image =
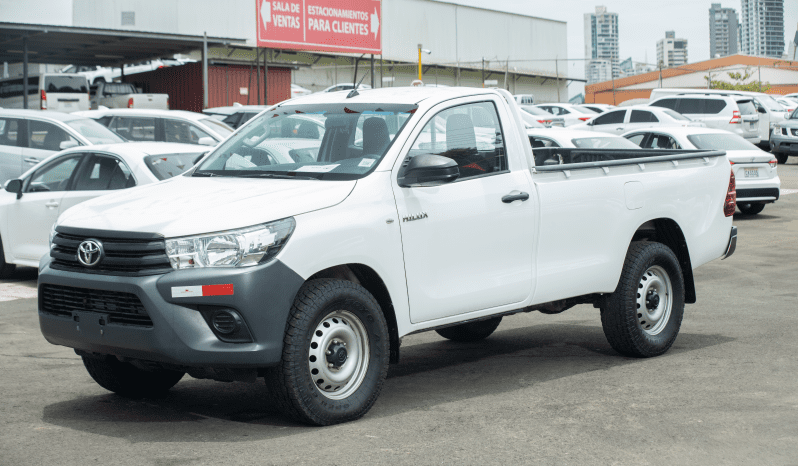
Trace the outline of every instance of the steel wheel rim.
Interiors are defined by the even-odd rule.
[[[669,322],[672,309],[673,297],[672,284],[668,274],[661,266],[656,265],[648,268],[641,277],[637,292],[637,308],[636,313],[638,325],[646,334],[654,336],[662,332]]]
[[[345,399],[354,393],[361,385],[365,377],[370,360],[368,334],[361,320],[350,311],[338,310],[327,315],[317,326],[313,331],[310,342],[308,362],[310,375],[318,391],[327,398],[336,400]],[[344,360],[340,360],[341,348],[346,356]]]

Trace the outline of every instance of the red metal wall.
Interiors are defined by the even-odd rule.
[[[132,82],[146,93],[165,93],[169,95],[170,109],[187,110],[197,112],[202,112],[202,70],[201,63],[192,63],[181,66],[168,67],[124,77],[126,82]],[[262,67],[259,82],[256,68],[245,65],[214,65],[208,67],[209,95],[209,107],[229,106],[236,102],[244,105],[248,104],[253,105],[258,104],[258,90],[263,96]],[[290,98],[291,68],[270,68],[268,72],[268,103],[272,104]],[[242,88],[249,89],[243,95],[241,92]],[[264,103],[261,96],[260,104]]]

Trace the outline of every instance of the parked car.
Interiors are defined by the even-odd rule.
[[[358,419],[367,413],[381,392],[391,362],[398,362],[402,336],[435,329],[443,338],[473,343],[491,335],[505,315],[524,311],[561,312],[577,304],[590,303],[601,309],[601,322],[610,345],[626,356],[649,357],[664,354],[676,340],[686,304],[697,301],[693,269],[734,252],[737,231],[732,225],[734,185],[726,155],[719,151],[682,152],[650,159],[643,150],[553,149],[606,161],[603,170],[590,163],[536,166],[515,102],[507,91],[464,87],[434,88],[383,88],[349,98],[347,93],[307,96],[269,110],[250,121],[182,177],[81,203],[58,218],[49,255],[41,260],[38,277],[40,329],[48,342],[76,349],[91,377],[106,390],[133,397],[165,393],[184,376],[253,382],[264,376],[275,406],[286,415],[308,424],[327,425]],[[328,129],[307,159],[286,163],[269,158],[260,148],[281,147],[283,120],[300,113],[317,115]],[[478,127],[489,129],[493,137],[480,143]],[[134,252],[147,250],[146,260]]]
[[[723,150],[731,163],[736,182],[736,205],[742,213],[749,215],[757,214],[763,210],[766,204],[775,202],[780,197],[780,179],[777,173],[777,161],[772,154],[765,152],[736,134],[721,130],[706,128],[657,128],[650,130],[637,130],[622,135],[642,148],[652,149]]]
[[[773,97],[777,102],[784,107],[788,114],[791,114],[798,106],[798,96],[794,99],[787,97]]]
[[[789,119],[780,122],[775,125],[771,137],[769,145],[771,151],[777,159],[779,163],[783,164],[787,162],[789,156],[798,156],[798,108],[790,114]]]
[[[168,94],[147,94],[139,93],[135,86],[130,83],[116,83],[100,82],[95,86],[91,100],[91,109],[98,109],[99,107],[114,108],[158,109],[169,110],[169,98]]]
[[[319,92],[334,92],[354,89],[355,86],[354,83],[340,83],[329,87]],[[363,84],[362,83],[358,85],[358,89],[371,89],[371,85]]]
[[[532,116],[536,121],[546,127],[564,127],[565,125],[563,117],[555,116],[544,110],[533,105],[519,105],[520,109],[525,113]]]
[[[89,85],[86,77],[78,74],[44,73],[40,75],[28,76],[28,109],[36,109],[70,113],[89,109]],[[24,109],[23,91],[23,78],[0,79],[0,107]]]
[[[609,111],[599,115],[589,121],[574,126],[572,129],[589,130],[619,135],[627,131],[635,129],[665,126],[682,126],[705,127],[704,123],[694,121],[672,110],[663,108],[644,106],[632,106]]]
[[[0,109],[0,186],[8,180],[13,179],[56,152],[72,147],[124,142],[125,140],[102,125],[90,119],[77,115],[58,112],[46,112],[38,110],[18,110]]]
[[[236,129],[267,108],[268,106],[234,104],[233,106],[209,108],[202,111],[210,116],[223,122],[232,128]]]
[[[639,149],[639,146],[620,136],[589,131],[574,130],[570,128],[563,129],[557,128],[545,128],[541,129],[527,129],[527,134],[533,150],[537,148],[555,147],[572,148],[601,149]]]
[[[791,93],[793,94],[788,94],[783,97],[789,98],[794,100],[798,100],[798,93]]]
[[[665,96],[686,95],[690,94],[742,96],[751,98],[753,104],[759,116],[759,121],[758,125],[759,133],[759,140],[758,145],[763,146],[768,146],[770,138],[770,133],[773,127],[779,122],[787,118],[787,115],[784,108],[770,96],[763,93],[743,91],[729,90],[683,89],[677,88],[658,88],[651,91],[651,101],[655,100]]]
[[[201,113],[176,110],[137,109],[106,109],[76,113],[82,116],[94,119],[127,140],[136,141],[174,142],[191,144],[214,145],[228,137],[234,130],[224,123]]]
[[[192,167],[205,152],[195,145],[163,143],[125,143],[76,148],[59,152],[33,167],[20,177],[8,183],[5,191],[0,192],[0,236],[0,277],[8,277],[17,265],[38,267],[39,259],[49,251],[48,236],[58,216],[69,208],[85,201],[119,190],[152,183],[178,175]]]
[[[617,108],[616,106],[607,104],[600,104],[593,103],[589,104],[584,104],[576,105],[577,108],[582,108],[587,109],[600,114],[613,109]]]
[[[574,105],[570,104],[565,104],[553,103],[551,104],[538,104],[534,106],[543,110],[553,115],[558,116],[563,118],[563,122],[566,127],[584,122],[596,116],[596,112],[585,109],[581,109]]]
[[[291,96],[292,98],[306,95],[309,95],[313,93],[311,90],[304,88],[296,84],[291,84]]]
[[[752,143],[758,144],[760,139],[759,124],[759,115],[750,97],[710,94],[687,94],[683,95],[663,97],[652,101],[649,105],[653,107],[667,108],[679,113],[695,121],[703,122],[708,127],[724,130],[737,134]]]
[[[534,99],[534,94],[518,94],[513,96],[513,97],[517,104],[524,106],[530,106],[535,104]]]
[[[69,65],[61,70],[62,73],[74,73],[82,75],[86,77],[91,85],[95,85],[101,82],[105,82],[109,83],[122,77],[122,75],[120,67],[108,67],[77,65]],[[155,60],[132,63],[124,65],[124,73],[126,77],[134,74],[151,71],[168,66],[183,64],[183,60],[170,59],[167,63],[162,60]]]

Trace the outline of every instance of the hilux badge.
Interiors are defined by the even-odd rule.
[[[97,240],[90,240],[82,241],[78,247],[77,252],[77,258],[80,263],[87,267],[93,267],[97,265],[102,258],[104,250],[101,243]]]
[[[412,221],[428,218],[428,216],[426,212],[421,212],[420,214],[412,215],[407,217],[403,217],[403,222],[407,222]]]

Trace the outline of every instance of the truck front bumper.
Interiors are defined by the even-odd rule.
[[[124,358],[189,367],[257,368],[273,365],[280,361],[285,327],[294,297],[305,280],[280,261],[243,269],[229,268],[211,268],[181,270],[159,275],[128,277],[70,272],[52,269],[47,257],[41,265],[38,279],[40,327],[46,341],[88,353],[106,354]],[[219,310],[231,310],[241,318],[247,337],[235,342],[225,341],[224,335],[212,329],[208,315]],[[221,295],[203,295],[203,286],[224,285],[210,290],[225,290]],[[146,316],[120,314],[119,310],[133,308],[146,310]]]

